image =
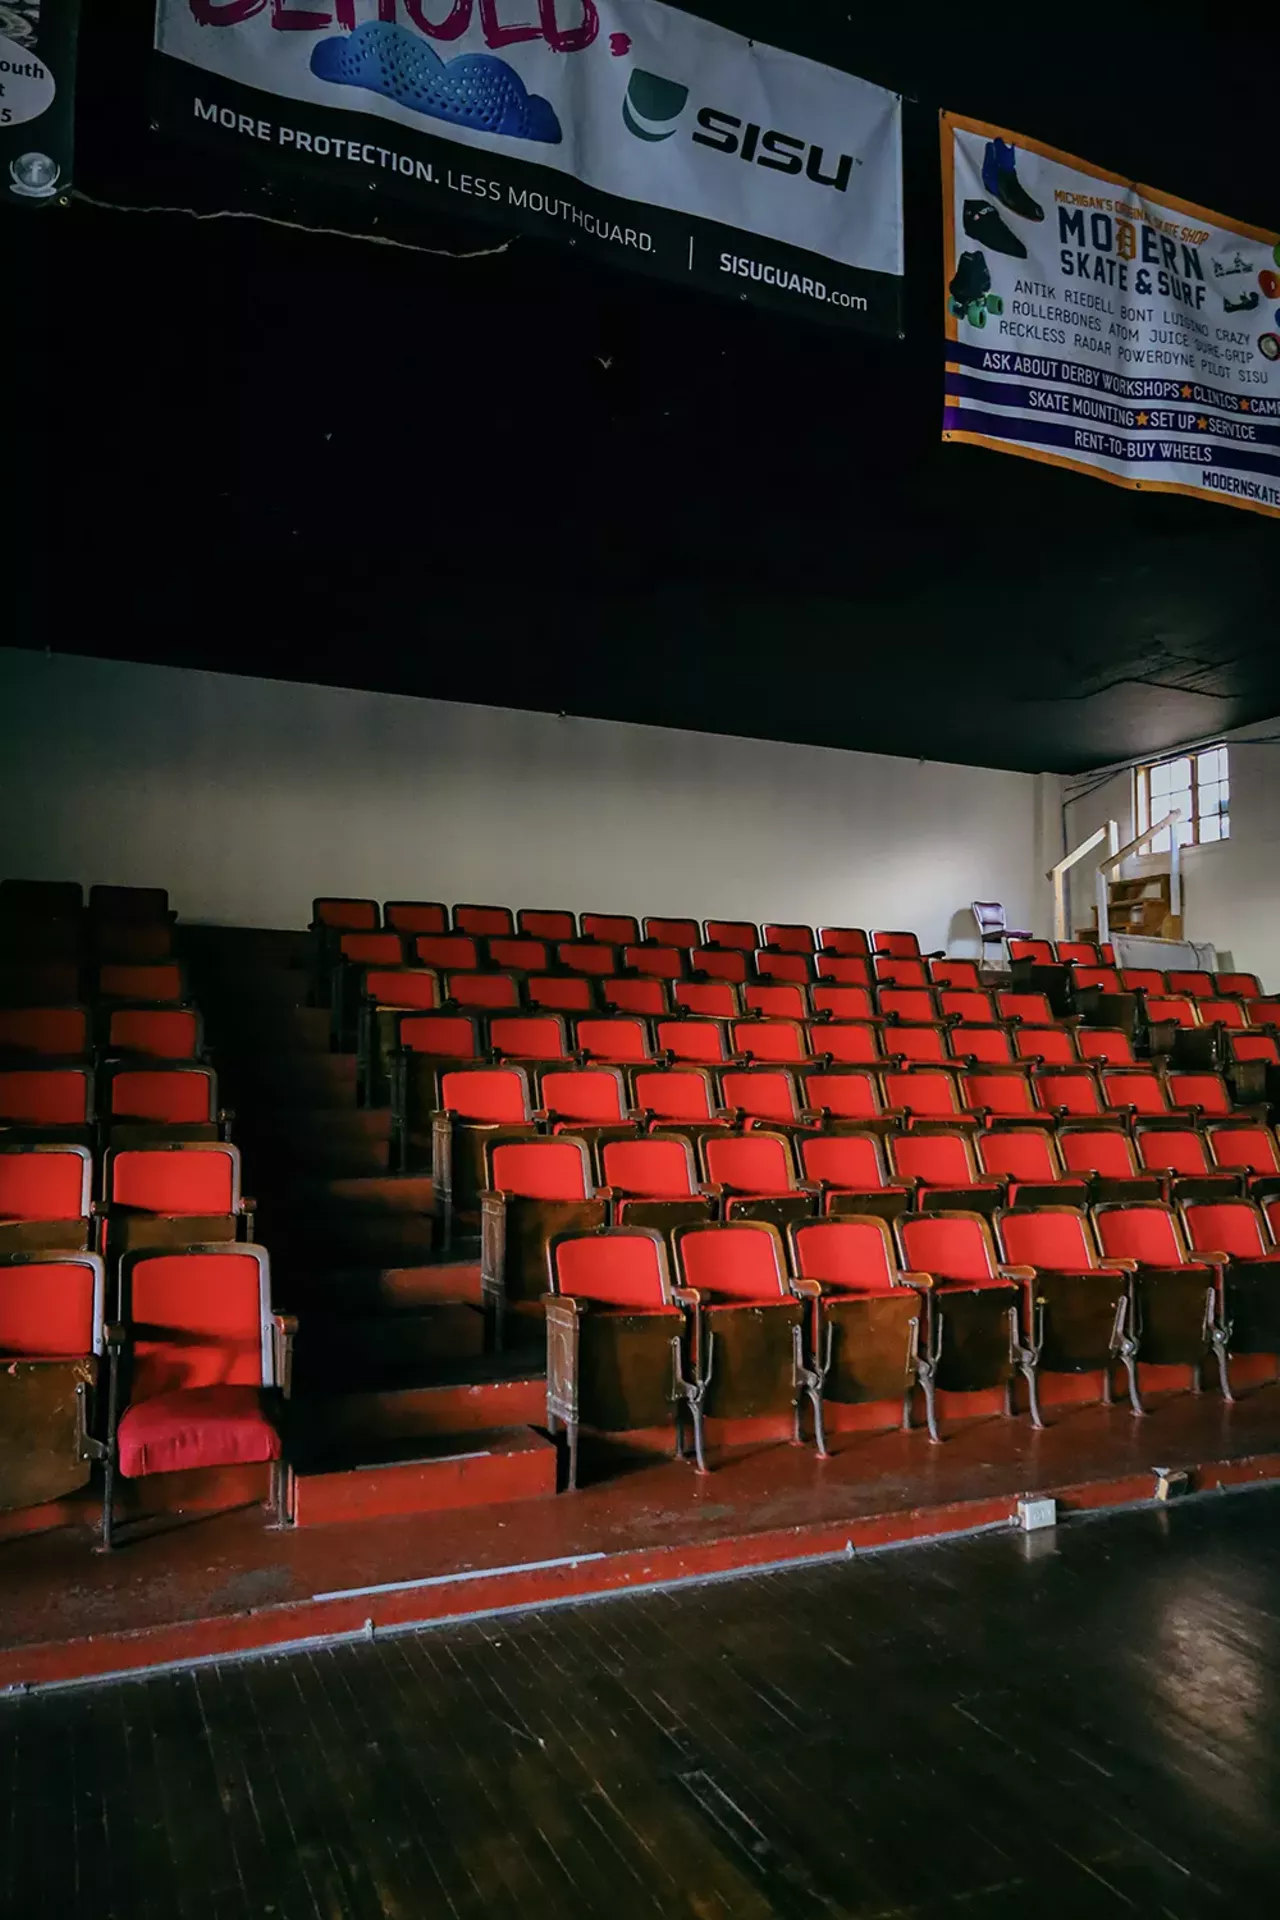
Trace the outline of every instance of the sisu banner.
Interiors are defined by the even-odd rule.
[[[944,113],[941,127],[944,195],[947,364],[944,436],[1084,471],[1127,487],[1193,494],[1280,515],[1280,237],[1123,179],[1010,131]]]
[[[156,111],[164,130],[204,141],[216,151],[304,168],[312,180],[395,190],[414,200],[588,247],[612,260],[844,325],[899,335],[903,268],[900,97],[868,82],[755,42],[654,0],[158,0]]]
[[[66,205],[72,183],[76,49],[80,0],[0,0],[0,178],[6,203],[17,206]]]

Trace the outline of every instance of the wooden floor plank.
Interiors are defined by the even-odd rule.
[[[0,1700],[0,1897],[23,1920],[541,1920],[803,1920],[940,1920],[1153,1915],[1180,1920],[1271,1910],[1280,1866],[1280,1491],[1063,1526],[1046,1537],[994,1536],[399,1636],[75,1691]]]

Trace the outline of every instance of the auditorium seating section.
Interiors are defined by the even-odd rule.
[[[102,1482],[105,1538],[129,1517],[135,1483],[171,1475],[258,1473],[275,1522],[323,1523],[343,1473],[366,1472],[364,1512],[396,1511],[398,1462],[459,1457],[458,1385],[471,1383],[473,1452],[548,1492],[546,1429],[562,1454],[560,1483],[577,1486],[580,1435],[686,1454],[704,1469],[753,1435],[827,1450],[832,1430],[869,1407],[937,1439],[948,1423],[985,1409],[1041,1424],[1055,1377],[1090,1377],[1104,1402],[1213,1382],[1230,1397],[1233,1360],[1280,1351],[1280,1006],[1249,973],[1124,969],[1109,949],[1009,936],[1003,967],[924,951],[911,931],[343,897],[318,898],[306,933],[180,925],[162,890],[3,881],[0,905],[0,1509],[28,1509]]]

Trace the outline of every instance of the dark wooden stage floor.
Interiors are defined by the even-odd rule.
[[[1070,1523],[1043,1535],[985,1537],[373,1641],[0,1702],[0,1911],[19,1920],[249,1920],[342,1920],[656,1915],[732,1920],[1154,1915],[1174,1920],[1274,1911],[1280,1857],[1280,1489]]]

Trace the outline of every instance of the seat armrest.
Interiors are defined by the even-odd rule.
[[[996,1271],[1001,1277],[1018,1282],[1034,1282],[1036,1278],[1036,1269],[1028,1265],[1013,1265],[999,1264]]]
[[[575,1296],[566,1296],[549,1290],[542,1295],[542,1303],[549,1316],[580,1318],[587,1310],[587,1302]]]
[[[694,1288],[680,1287],[673,1287],[672,1292],[672,1297],[677,1304],[685,1308],[696,1309],[705,1304],[707,1296],[705,1291]]]
[[[1223,1268],[1231,1264],[1231,1255],[1221,1251],[1197,1251],[1194,1256],[1194,1261],[1198,1263]]]
[[[275,1369],[278,1387],[285,1401],[291,1398],[293,1357],[293,1348],[298,1329],[298,1320],[293,1314],[273,1313],[272,1318],[275,1340]]]
[[[616,1191],[611,1185],[600,1185],[595,1188],[591,1198],[604,1201],[611,1204],[616,1196]]]
[[[893,1284],[901,1287],[925,1291],[933,1290],[935,1286],[934,1277],[928,1272],[908,1270],[898,1273],[894,1279]]]
[[[799,1112],[800,1123],[808,1127],[821,1127],[823,1118],[821,1111],[810,1108],[802,1108]]]
[[[1099,1270],[1104,1271],[1131,1274],[1136,1273],[1139,1269],[1139,1261],[1126,1257],[1109,1257],[1099,1261]]]
[[[127,1324],[122,1322],[106,1323],[104,1330],[104,1343],[108,1351],[121,1352],[129,1342],[130,1330]]]
[[[819,1299],[822,1295],[822,1288],[820,1283],[816,1280],[806,1276],[790,1279],[789,1284],[791,1292],[798,1298],[809,1300]]]

